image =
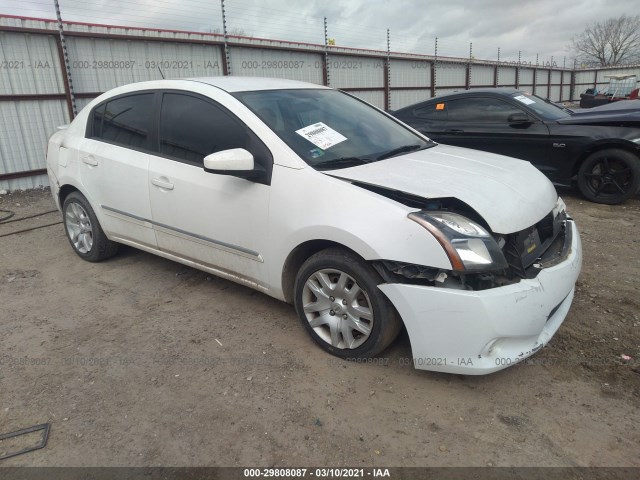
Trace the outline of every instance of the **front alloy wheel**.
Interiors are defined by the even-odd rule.
[[[294,300],[297,313],[304,327],[320,347],[334,355],[344,358],[370,358],[381,352],[390,345],[399,332],[402,324],[394,307],[378,288],[382,280],[377,272],[362,259],[350,251],[339,248],[330,248],[312,255],[301,267],[296,278]]]
[[[359,347],[369,338],[374,321],[373,310],[368,296],[351,276],[346,273],[336,269],[322,269],[312,274],[305,283],[302,296],[303,308],[307,320],[317,335],[324,341],[339,349],[351,349]]]
[[[605,149],[594,153],[587,158],[580,167],[578,174],[578,185],[583,195],[589,200],[597,203],[610,204],[615,204],[623,202],[637,193],[640,186],[640,159],[630,152],[618,149]]]

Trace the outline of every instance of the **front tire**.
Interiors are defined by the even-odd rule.
[[[67,235],[69,241],[76,254],[85,260],[92,262],[98,262],[109,258],[115,255],[118,249],[118,244],[109,240],[102,229],[94,212],[91,206],[85,197],[80,193],[76,191],[68,195],[63,204],[63,221]]]
[[[640,159],[630,152],[619,149],[606,149],[592,153],[581,165],[578,174],[578,185],[581,192],[587,199],[593,202],[605,204],[618,204],[634,196],[640,187]]]
[[[296,311],[304,327],[317,344],[326,351],[341,358],[372,358],[388,347],[397,336],[402,326],[401,321],[394,307],[377,287],[382,280],[374,269],[356,255],[344,249],[330,248],[317,253],[309,258],[302,266],[298,273],[295,284],[294,300]]]

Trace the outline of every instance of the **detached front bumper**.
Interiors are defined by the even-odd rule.
[[[554,335],[566,317],[574,295],[575,283],[581,270],[582,250],[579,234],[573,221],[567,220],[567,228],[571,228],[571,244],[567,256],[558,263],[541,271],[535,279],[524,279],[515,284],[481,291],[471,291],[425,286],[402,284],[385,284],[378,286],[394,305],[402,317],[410,338],[413,359],[415,368],[443,372],[480,375],[494,372],[515,364],[532,355],[546,344]]]

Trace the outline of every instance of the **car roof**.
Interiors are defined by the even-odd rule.
[[[320,89],[327,88],[316,84],[294,80],[262,77],[221,76],[209,77],[189,78],[185,81],[193,81],[207,84],[221,89],[227,92],[255,91],[266,90],[291,89],[303,89],[316,88]]]
[[[404,107],[395,111],[395,113],[409,111],[420,106],[438,102],[444,100],[450,100],[456,98],[471,97],[479,94],[500,97],[504,97],[511,96],[517,93],[524,93],[523,91],[518,89],[505,87],[496,88],[492,88],[475,88],[467,90],[456,91],[439,96],[433,97],[427,100]]]
[[[500,88],[475,88],[467,90],[463,90],[446,94],[441,96],[434,97],[434,99],[449,97],[465,96],[469,96],[477,94],[490,94],[496,96],[510,96],[516,93],[523,93],[521,90],[513,88],[502,87]]]

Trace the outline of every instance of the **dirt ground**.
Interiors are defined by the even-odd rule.
[[[406,334],[401,336],[377,364],[346,363],[330,357],[313,344],[299,324],[292,307],[244,287],[127,247],[114,259],[97,265],[84,262],[74,254],[59,224],[10,235],[5,234],[60,221],[58,212],[0,225],[0,434],[50,421],[51,431],[46,448],[0,462],[1,466],[451,466],[640,466],[640,288],[640,198],[618,206],[601,206],[584,201],[574,191],[561,192],[580,229],[584,247],[584,265],[572,310],[554,340],[528,362],[482,378],[418,371],[404,363],[412,356]],[[54,209],[48,190],[0,195],[0,208],[15,211],[14,220]],[[6,441],[0,444],[0,454],[16,447]]]

